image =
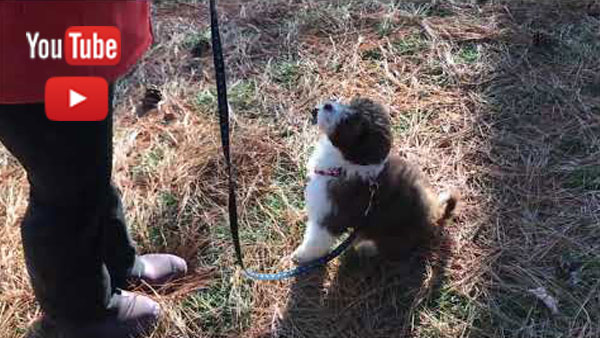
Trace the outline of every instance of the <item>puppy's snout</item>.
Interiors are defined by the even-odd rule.
[[[333,105],[329,103],[326,103],[323,107],[324,110],[328,112],[332,112],[333,110]]]

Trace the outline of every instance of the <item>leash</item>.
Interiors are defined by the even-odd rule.
[[[239,231],[236,196],[235,193],[235,172],[231,161],[229,115],[227,95],[225,65],[223,56],[218,23],[218,15],[215,4],[216,0],[210,0],[211,37],[212,39],[213,55],[216,77],[219,119],[222,147],[227,168],[228,182],[228,191],[229,197],[228,204],[229,222],[232,240],[234,245],[237,263],[242,269],[245,276],[252,279],[261,280],[280,280],[303,275],[317,268],[324,266],[347,249],[357,236],[356,229],[341,243],[333,250],[329,254],[295,268],[276,273],[262,273],[251,271],[245,268],[241,246],[239,238]],[[369,201],[369,205],[365,213],[366,216],[371,208],[371,201]],[[372,201],[374,191],[371,194]]]

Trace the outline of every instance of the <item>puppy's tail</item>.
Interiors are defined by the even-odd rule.
[[[443,225],[445,221],[451,217],[455,209],[460,198],[459,192],[455,191],[446,191],[441,193],[438,197],[438,202],[441,207],[443,211],[440,218],[438,221],[438,225]]]

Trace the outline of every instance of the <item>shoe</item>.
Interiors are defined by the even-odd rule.
[[[56,332],[56,337],[63,338],[126,338],[139,337],[140,335],[147,334],[156,326],[161,312],[158,304],[149,298],[144,296],[124,291],[120,291],[113,296],[105,317],[98,321],[81,325],[76,325],[72,324],[60,326],[46,318],[44,324],[46,332],[52,331]]]
[[[187,272],[187,265],[184,259],[177,256],[168,254],[148,254],[137,257],[130,275],[130,278],[134,280],[141,280],[153,286],[164,284],[169,281],[184,276]]]

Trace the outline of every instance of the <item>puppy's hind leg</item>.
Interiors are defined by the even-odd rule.
[[[296,249],[292,255],[292,260],[298,264],[306,263],[326,255],[334,242],[335,238],[326,228],[318,223],[309,220],[305,232],[302,244]]]
[[[353,246],[354,250],[357,252],[360,257],[368,258],[378,256],[379,252],[376,242],[374,240],[358,238]]]

